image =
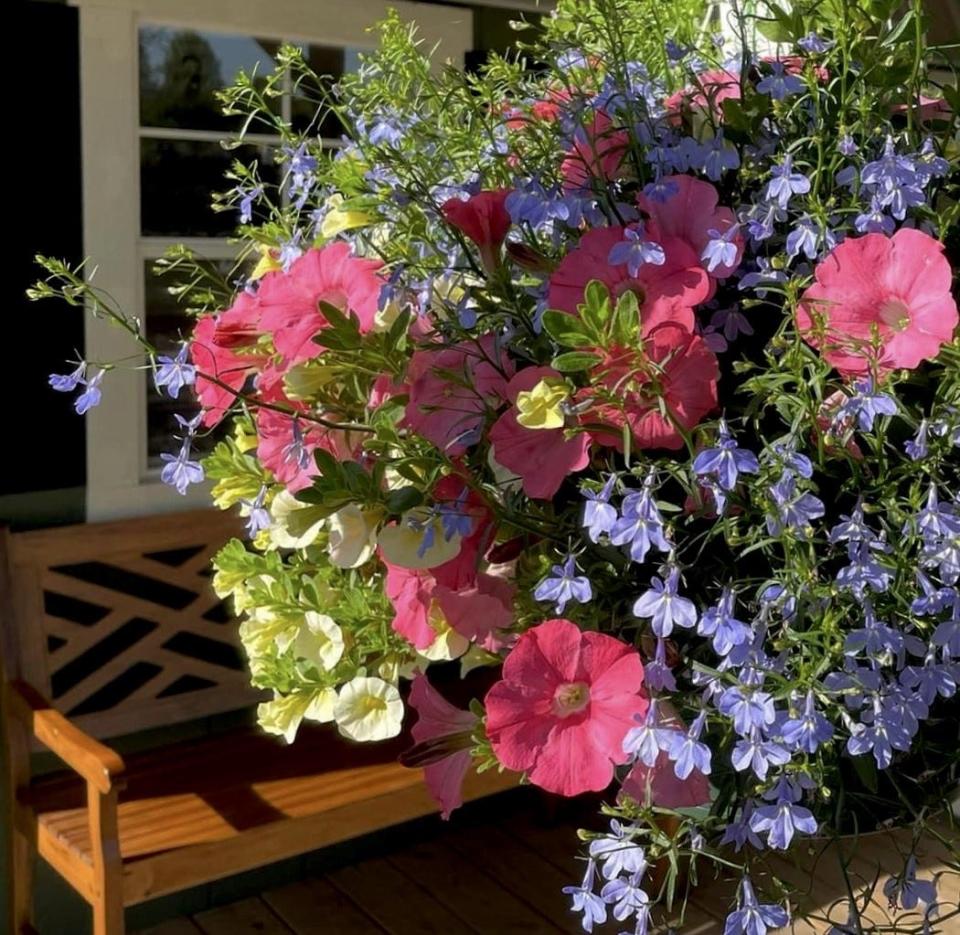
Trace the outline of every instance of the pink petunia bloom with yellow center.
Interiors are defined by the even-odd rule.
[[[815,283],[804,292],[796,313],[797,326],[807,343],[820,350],[824,358],[844,376],[869,374],[874,364],[881,370],[914,369],[924,360],[936,358],[942,345],[951,340],[958,323],[958,308],[950,290],[952,274],[941,243],[922,231],[905,227],[889,238],[879,232],[845,240],[815,267]]]
[[[637,650],[618,639],[595,632],[585,632],[567,619],[550,619],[527,631],[519,639],[503,664],[502,679],[489,690],[485,699],[487,734],[499,762],[509,769],[526,772],[531,782],[547,790],[567,796],[605,789],[613,779],[614,766],[626,762],[622,739],[645,711],[649,701],[642,695],[643,667]]]

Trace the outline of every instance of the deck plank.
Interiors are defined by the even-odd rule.
[[[455,933],[486,935],[470,926],[466,921],[437,901],[426,891],[381,857],[336,870],[327,875],[326,879],[359,906],[390,935],[451,935]]]
[[[240,901],[194,915],[193,920],[205,935],[296,935],[293,930],[280,920],[260,898],[252,897]]]
[[[418,844],[390,856],[389,862],[413,881],[422,881],[429,885],[437,900],[459,915],[479,932],[500,935],[556,935],[564,930],[541,915],[441,840]]]
[[[201,930],[188,918],[182,917],[167,920],[162,923],[145,929],[141,929],[137,931],[136,935],[200,935]]]
[[[298,935],[382,935],[385,930],[369,917],[350,899],[328,881],[322,878],[313,878],[273,889],[263,894],[263,899],[278,917]]]
[[[490,825],[464,828],[458,833],[449,835],[443,839],[463,857],[473,862],[504,888],[530,905],[545,918],[551,919],[560,930],[571,935],[583,932],[578,917],[569,910],[569,898],[562,893],[562,888],[572,882],[568,877],[533,850],[520,838],[508,833],[503,829]]]

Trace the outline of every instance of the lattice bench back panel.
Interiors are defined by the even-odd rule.
[[[12,614],[4,612],[8,660],[6,667],[42,692],[58,708],[91,734],[104,737],[241,707],[255,700],[239,642],[237,624],[210,586],[210,558],[230,537],[241,532],[236,518],[211,510],[4,535],[12,585]]]

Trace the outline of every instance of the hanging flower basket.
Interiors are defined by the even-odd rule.
[[[457,806],[468,769],[508,768],[561,797],[610,789],[605,819],[583,832],[584,881],[567,889],[587,931],[608,920],[644,934],[658,904],[682,905],[689,886],[719,871],[738,880],[725,935],[762,935],[804,910],[765,868],[767,853],[803,854],[819,838],[926,820],[957,788],[960,657],[960,349],[955,281],[960,257],[960,97],[941,52],[926,45],[921,6],[888,0],[729,6],[717,36],[696,1],[563,0],[540,28],[518,32],[518,51],[471,74],[439,63],[395,15],[379,26],[380,48],[336,84],[312,73],[294,48],[281,52],[281,73],[263,82],[242,78],[222,96],[227,111],[282,137],[279,183],[271,184],[258,164],[235,163],[217,209],[238,212],[238,267],[226,283],[187,250],[173,251],[160,267],[195,319],[180,347],[146,347],[151,379],[185,409],[162,479],[180,490],[208,478],[216,505],[246,516],[249,540],[229,542],[215,560],[214,587],[235,602],[254,683],[275,693],[258,711],[262,727],[293,742],[302,719],[324,722],[358,743],[391,738],[412,722],[411,765],[421,766],[446,818]],[[908,846],[887,898],[917,912],[917,924],[941,932],[957,902],[919,868]],[[139,337],[139,327],[81,272],[50,260],[35,293],[81,302]],[[50,381],[84,412],[110,391],[111,363],[84,361]],[[488,688],[463,708],[442,697],[433,670],[489,668]],[[268,106],[286,78],[318,111],[313,125],[296,134]],[[317,134],[335,118],[346,132],[334,146]],[[193,451],[211,433],[219,442],[202,461]]]

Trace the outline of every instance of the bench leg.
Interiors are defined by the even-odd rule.
[[[113,891],[107,888],[101,895],[99,900],[93,906],[93,935],[124,935],[125,930],[124,913],[121,894],[118,889]]]
[[[34,844],[29,837],[16,828],[11,828],[12,846],[12,905],[14,932],[20,934],[33,932],[33,885],[36,854]]]

